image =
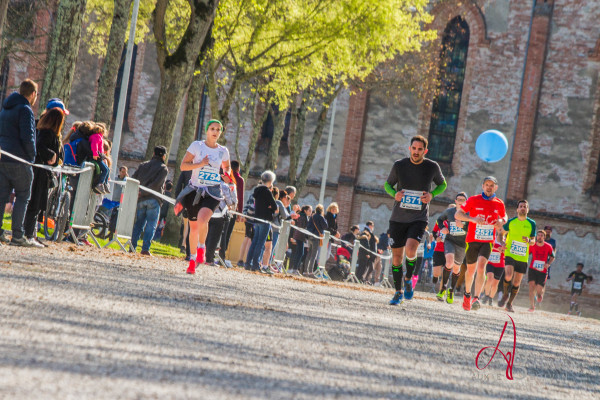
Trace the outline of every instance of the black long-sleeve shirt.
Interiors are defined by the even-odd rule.
[[[269,188],[263,185],[258,185],[255,189],[253,194],[255,202],[255,217],[264,220],[269,221],[273,221],[273,216],[278,207],[271,191]]]

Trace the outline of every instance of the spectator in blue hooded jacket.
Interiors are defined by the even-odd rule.
[[[32,108],[37,99],[37,84],[29,79],[27,79],[20,84],[19,92],[14,92],[3,101],[3,108],[0,112],[0,149],[23,159],[28,162],[33,163],[36,155],[35,136],[36,131],[34,114]],[[24,235],[23,224],[26,210],[30,199],[33,176],[33,167],[4,155],[0,160],[0,204],[4,205],[8,202],[12,191],[16,192],[12,219],[12,238],[10,242],[13,245],[32,247],[33,245]],[[9,242],[3,229],[0,228],[0,242]]]

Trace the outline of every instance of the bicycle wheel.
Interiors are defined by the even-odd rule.
[[[101,212],[97,212],[94,216],[94,221],[91,230],[94,236],[98,238],[105,239],[108,237],[109,229],[109,222],[105,215]]]
[[[64,238],[65,229],[68,221],[70,217],[70,208],[71,196],[69,192],[64,192],[61,197],[61,201],[60,208],[57,218],[55,220],[55,234],[54,234],[56,242],[61,242]]]
[[[44,236],[46,240],[52,240],[52,241],[56,239],[56,228],[55,230],[56,224],[57,209],[59,198],[59,192],[58,188],[53,188],[50,193],[47,202],[46,210],[44,216],[44,222],[43,226]]]

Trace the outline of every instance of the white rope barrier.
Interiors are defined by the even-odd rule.
[[[47,165],[37,164],[31,163],[27,161],[4,150],[0,150],[0,154],[5,155],[24,164],[29,165],[34,167],[48,170],[54,172],[59,172],[65,174],[75,175],[80,174],[91,169],[90,167],[80,168],[65,166],[52,167]]]

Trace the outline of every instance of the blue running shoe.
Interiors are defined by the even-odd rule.
[[[412,283],[412,279],[408,279],[410,280],[405,280],[404,285],[405,285],[404,298],[407,300],[411,300],[413,297],[414,292],[413,290]]]
[[[398,305],[402,303],[403,301],[403,296],[402,292],[398,291],[397,291],[392,299],[390,300],[389,304],[392,305]]]

